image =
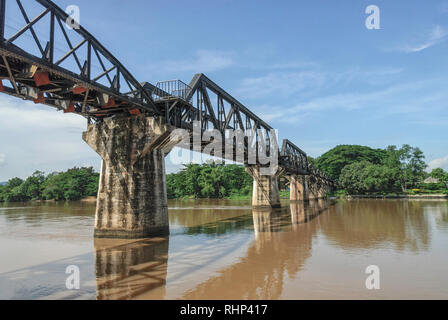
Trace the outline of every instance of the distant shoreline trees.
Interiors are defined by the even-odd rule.
[[[46,176],[42,171],[37,171],[25,180],[18,178],[12,178],[4,185],[0,186],[0,202],[23,202],[33,200],[54,200],[58,201],[67,200],[78,200],[90,196],[96,196],[98,188],[99,173],[96,173],[92,167],[84,168],[79,168],[75,167],[64,172],[54,172]]]
[[[424,160],[425,156],[419,148],[405,144],[400,148],[393,146],[389,146],[385,149],[373,149],[365,146],[351,145],[341,145],[332,149],[313,161],[316,166],[338,182],[339,189],[351,194],[360,194],[358,195],[385,193],[401,193],[405,194],[417,190],[424,189],[446,191],[446,186],[443,182],[448,180],[448,173],[439,168],[434,170],[429,175],[437,175],[441,183],[431,189],[427,188],[432,187],[422,183],[428,174],[425,170],[427,166]]]
[[[169,198],[247,198],[251,195],[253,179],[245,171],[243,166],[234,164],[226,165],[213,162],[209,162],[202,164],[186,164],[183,169],[176,173],[167,174],[167,194]],[[98,191],[99,173],[94,172],[93,168],[75,168],[62,172],[56,172],[46,175],[38,170],[25,180],[18,178],[12,178],[4,185],[0,185],[0,202],[22,202],[34,200],[54,200],[58,201],[77,200],[90,196],[96,196]]]
[[[341,145],[334,148],[317,158],[309,158],[309,162],[326,173],[338,183],[339,193],[366,195],[371,194],[443,192],[447,194],[448,173],[440,168],[435,169],[429,174],[425,172],[427,166],[424,160],[424,154],[419,148],[404,145],[400,148],[391,145],[385,149],[373,149],[365,146],[351,145]],[[244,166],[233,164],[228,165],[212,162],[201,164],[186,164],[179,172],[167,174],[166,179],[168,198],[215,198],[248,199],[252,193],[253,180],[245,171]],[[25,180],[18,178],[12,178],[5,184],[0,186],[0,202],[18,202],[34,200],[54,200],[58,201],[77,200],[90,196],[97,196],[99,176],[92,167],[74,168],[63,172],[56,172],[46,175],[38,170]],[[436,179],[437,183],[422,183],[429,176]]]
[[[238,198],[251,196],[252,190],[253,179],[245,172],[244,166],[234,164],[226,165],[213,162],[209,162],[202,164],[185,164],[183,169],[176,173],[167,174],[167,192],[168,198]]]

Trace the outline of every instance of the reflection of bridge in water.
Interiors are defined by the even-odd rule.
[[[375,201],[352,201],[339,204],[332,201],[320,200],[301,205],[290,203],[289,210],[285,208],[272,210],[254,210],[247,218],[239,217],[239,221],[252,220],[254,239],[243,246],[245,251],[235,257],[234,253],[241,244],[233,243],[219,247],[212,243],[209,248],[194,241],[194,249],[188,252],[179,247],[174,253],[169,250],[168,240],[153,239],[132,241],[127,244],[113,246],[104,242],[95,242],[96,259],[97,295],[99,299],[159,299],[163,298],[206,299],[276,299],[281,297],[288,279],[298,277],[313,254],[313,241],[318,235],[322,235],[333,245],[343,248],[375,249],[393,246],[400,250],[404,248],[417,251],[428,250],[430,239],[428,220],[423,213],[428,204],[415,202],[399,201],[379,202],[390,207],[388,213],[384,213],[384,207],[375,207]],[[225,239],[217,239],[221,243],[229,241],[235,237],[232,233],[239,234],[248,228],[247,224],[237,224],[230,221],[237,217],[228,217],[220,221],[201,221],[205,225],[228,224],[226,228],[220,229],[231,234]],[[202,233],[203,229],[198,229],[198,234],[209,237]],[[215,263],[216,258],[220,256],[220,263]],[[390,229],[384,229],[384,224],[388,224]],[[228,257],[221,257],[223,251]],[[191,222],[184,222],[191,226]]]
[[[303,204],[292,203],[289,209],[253,210],[252,217],[252,223],[255,234],[255,240],[247,250],[246,255],[237,262],[219,271],[219,276],[213,277],[201,283],[183,295],[182,298],[193,299],[200,297],[227,299],[238,297],[251,299],[262,298],[274,299],[279,297],[282,291],[283,276],[285,272],[292,275],[297,273],[310,255],[312,240],[318,229],[318,224],[312,221],[328,209],[331,204],[326,199]],[[166,293],[166,279],[169,262],[168,257],[168,238],[129,241],[123,240],[98,239],[95,242],[95,247],[97,286],[97,295],[99,299],[125,299],[164,298]],[[283,245],[288,242],[292,247]],[[235,228],[241,227],[233,224]]]
[[[304,200],[325,197],[333,183],[323,173],[308,164],[306,153],[286,138],[279,147],[273,128],[215,83],[203,74],[196,74],[188,85],[180,81],[161,81],[155,86],[148,83],[141,83],[96,39],[83,27],[68,29],[64,24],[70,17],[50,0],[18,1],[0,0],[0,92],[53,107],[66,113],[74,113],[88,118],[88,127],[82,138],[103,158],[96,211],[95,237],[132,238],[169,234],[164,156],[180,141],[171,134],[177,129],[184,129],[189,142],[182,146],[188,149],[243,163],[254,181],[252,202],[254,207],[280,207],[278,176],[283,173],[287,175],[291,188],[291,200]],[[23,17],[23,27],[13,30],[18,17]],[[270,175],[264,172],[269,167]],[[66,47],[66,51],[55,48]],[[210,150],[211,139],[214,145]]]
[[[377,259],[395,257],[386,264],[399,273],[402,265],[394,258],[401,256],[408,264],[421,253],[441,262],[434,268],[441,270],[446,259],[437,260],[434,251],[443,253],[443,241],[448,219],[448,203],[439,201],[371,200],[339,201],[335,204],[324,200],[298,206],[293,202],[288,210],[284,208],[269,212],[265,210],[253,210],[248,206],[238,206],[238,201],[222,202],[222,206],[213,214],[211,208],[215,201],[206,201],[183,205],[176,201],[170,201],[170,223],[172,230],[170,239],[158,238],[140,240],[96,239],[94,253],[85,253],[0,274],[1,298],[56,298],[97,297],[101,299],[120,298],[172,299],[185,297],[196,298],[217,298],[229,296],[236,299],[245,297],[276,298],[283,292],[279,298],[321,297],[322,281],[328,281],[328,290],[339,288],[340,282],[353,280],[349,273],[368,262],[360,257],[366,254]],[[56,203],[34,204],[29,214],[24,214],[19,204],[9,204],[5,214],[0,215],[4,229],[2,235],[9,233],[15,237],[34,239],[40,245],[42,239],[60,239],[61,243],[82,241],[89,249],[91,236],[85,226],[90,225],[92,205],[83,209],[82,204],[74,210]],[[65,268],[72,264],[79,265],[82,273],[81,291],[67,291],[64,284],[66,279]],[[75,231],[61,230],[61,221],[68,220],[67,225],[75,225]],[[335,282],[325,277],[341,272],[342,278]],[[421,265],[408,272],[417,277],[422,269]],[[19,220],[23,226],[11,228]],[[421,262],[429,267],[434,261]],[[397,280],[396,285],[405,285]],[[338,254],[332,259],[331,253]],[[351,292],[350,297],[358,297]]]

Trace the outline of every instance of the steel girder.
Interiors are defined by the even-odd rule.
[[[33,100],[37,103],[43,103],[70,112],[75,112],[85,116],[99,119],[119,113],[127,112],[134,110],[156,114],[161,114],[148,93],[132,75],[107,49],[86,30],[81,26],[70,30],[65,24],[70,17],[60,8],[51,1],[45,0],[27,1],[23,4],[21,0],[0,0],[0,79],[9,80],[12,86],[3,86],[6,93],[29,100]],[[11,16],[15,9],[17,15],[19,10],[23,20],[23,26],[13,34],[6,34],[6,24],[10,19],[14,20],[21,17]],[[30,18],[31,6],[34,11],[38,6],[41,11],[34,18]],[[58,45],[64,41],[67,51],[56,50],[56,41]],[[45,28],[35,31],[39,24],[44,24]],[[19,47],[18,42],[26,45],[26,49]],[[99,70],[93,69],[94,60]],[[24,39],[31,36],[32,40]]]
[[[311,174],[310,172],[306,153],[290,141],[288,139],[284,139],[282,145],[279,158],[281,166],[285,168],[286,172],[290,174],[305,175]]]

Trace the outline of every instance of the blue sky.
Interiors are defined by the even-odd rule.
[[[280,138],[287,137],[312,156],[317,156],[339,144],[359,144],[379,148],[407,143],[422,148],[431,167],[441,166],[448,170],[448,54],[448,1],[402,1],[368,0],[337,1],[323,0],[291,1],[175,1],[55,0],[63,8],[75,3],[80,7],[81,23],[132,72],[139,81],[155,82],[170,79],[180,79],[188,83],[195,73],[204,73],[279,131]],[[0,101],[0,181],[16,176],[25,177],[37,169],[46,171],[63,170],[76,165],[92,165],[98,169],[101,160],[80,138],[86,124],[81,117],[59,113],[48,107],[36,105],[2,95]],[[366,7],[374,3],[380,8],[381,30],[369,30],[365,27]],[[168,161],[168,171],[177,169]]]

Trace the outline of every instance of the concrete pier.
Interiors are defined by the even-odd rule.
[[[253,185],[252,204],[253,208],[280,208],[280,203],[278,180],[279,172],[273,175],[260,175],[260,167],[255,166],[246,167],[246,171],[253,177]]]
[[[158,235],[167,235],[169,231],[165,168],[164,157],[172,149],[172,144],[169,140],[170,130],[160,119],[141,115],[118,118],[110,118],[98,123],[88,125],[87,131],[83,133],[83,139],[103,158],[100,178],[95,220],[95,237],[118,238],[139,238]]]
[[[290,201],[304,201],[308,200],[308,196],[306,180],[305,176],[297,175],[290,175],[292,176],[287,176],[288,181],[289,179],[290,185]]]
[[[322,179],[318,178],[317,181],[317,198],[320,199],[325,198],[326,196],[325,182]]]
[[[312,176],[306,176],[306,182],[308,194],[308,198],[310,201],[313,200],[318,199],[318,185],[316,177]]]

